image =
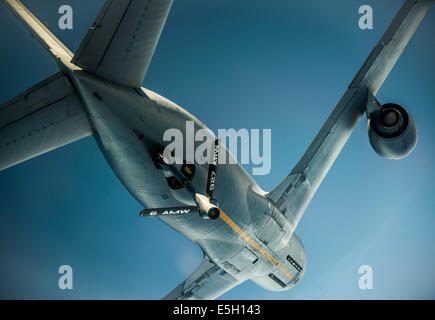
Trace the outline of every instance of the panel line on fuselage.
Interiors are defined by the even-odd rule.
[[[272,255],[263,248],[253,239],[245,232],[230,218],[220,209],[220,218],[232,229],[245,241],[249,244],[265,257],[269,261],[275,265],[279,270],[291,280],[295,277],[281,264],[276,259],[272,257]]]

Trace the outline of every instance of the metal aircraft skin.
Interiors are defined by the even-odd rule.
[[[393,22],[350,84],[345,93],[302,158],[286,178],[272,192],[265,192],[239,164],[189,164],[168,166],[162,159],[161,152],[168,143],[161,140],[166,129],[177,128],[186,136],[186,121],[193,121],[195,130],[207,128],[203,123],[181,107],[159,95],[141,86],[173,0],[142,1],[138,0],[107,0],[100,13],[75,54],[65,46],[17,0],[4,0],[10,9],[57,62],[59,72],[0,105],[0,170],[90,135],[94,136],[105,158],[116,175],[128,190],[145,208],[141,215],[154,215],[200,246],[204,253],[204,260],[191,275],[164,298],[169,299],[213,299],[247,279],[268,290],[288,290],[303,277],[306,266],[305,251],[295,229],[312,197],[360,119],[366,113],[368,120],[369,139],[375,151],[386,158],[399,159],[409,154],[416,145],[417,133],[413,119],[405,109],[395,104],[381,104],[376,100],[375,95],[434,0],[406,0]],[[228,159],[230,152],[217,144],[216,152]]]

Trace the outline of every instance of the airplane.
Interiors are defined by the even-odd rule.
[[[180,106],[141,86],[172,4],[173,0],[107,0],[76,52],[72,52],[58,39],[18,0],[4,0],[10,9],[55,60],[60,71],[0,105],[0,171],[19,163],[83,138],[92,135],[112,170],[126,188],[144,208],[138,215],[144,217],[155,216],[197,244],[204,253],[204,260],[188,278],[166,295],[163,299],[214,299],[248,279],[266,290],[277,291],[288,290],[301,280],[306,270],[306,257],[304,248],[295,230],[314,194],[361,118],[366,114],[369,140],[375,152],[387,159],[400,159],[409,155],[416,146],[418,135],[414,120],[405,108],[395,103],[380,103],[376,98],[376,94],[425,15],[434,0],[406,0],[387,30],[351,82],[343,96],[301,159],[282,182],[270,192],[265,192],[239,164],[219,164],[220,156],[230,157],[229,151],[214,136],[210,163],[204,164],[186,162],[168,166],[164,152],[167,143],[161,139],[168,128],[176,128],[186,134],[186,121],[194,121],[195,130],[208,129],[203,123]]]

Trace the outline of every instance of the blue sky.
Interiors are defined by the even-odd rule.
[[[224,0],[211,2],[184,0],[175,2],[143,85],[184,107],[211,128],[270,128],[272,132],[272,169],[269,175],[254,177],[263,189],[271,190],[284,178],[300,158],[344,92],[350,82],[399,9],[401,1],[321,0],[295,1]],[[308,262],[305,276],[295,288],[281,293],[269,292],[248,281],[223,295],[226,299],[435,299],[435,199],[434,148],[435,58],[435,9],[432,8],[377,95],[380,102],[395,102],[407,108],[415,119],[419,132],[418,146],[408,158],[398,161],[389,161],[378,156],[370,147],[364,118],[359,124],[309,206],[297,230],[305,246]],[[202,258],[200,249],[184,237],[156,219],[139,219],[141,207],[115,177],[93,139],[90,137],[0,172],[0,298],[50,298],[61,299],[82,298],[159,299],[175,287],[198,265]],[[2,74],[0,81],[0,102],[10,98],[57,71],[56,64],[1,3],[0,8],[0,28],[8,31],[0,33],[0,63]],[[52,1],[23,1],[72,51],[76,50],[104,1]],[[74,9],[74,30],[61,30],[57,27],[58,7],[69,3]],[[70,264],[74,271],[74,290],[61,291],[57,286],[59,265]],[[370,3],[374,12],[374,29],[362,31],[358,27],[358,7]],[[374,290],[360,290],[358,268],[365,264],[372,265]]]

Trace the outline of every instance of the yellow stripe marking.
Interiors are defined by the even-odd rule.
[[[283,266],[265,250],[254,240],[247,234],[230,218],[220,209],[220,218],[230,227],[244,240],[253,247],[259,252],[267,259],[271,262],[283,273],[290,279],[293,279],[294,277],[291,273],[286,270],[284,266]]]

